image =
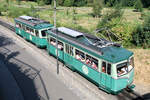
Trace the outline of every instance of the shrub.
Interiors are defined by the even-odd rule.
[[[64,2],[64,6],[68,6],[67,7],[73,6],[74,0],[65,0]]]
[[[141,1],[142,0],[137,0],[135,3],[134,7],[138,12],[142,12],[143,10],[143,5]]]
[[[30,11],[31,13],[30,8],[20,8],[12,6],[11,5],[8,9],[8,16],[14,18],[18,17],[22,15],[29,15]]]
[[[94,17],[100,17],[101,16],[102,4],[102,0],[93,0],[93,6],[92,4],[93,8],[93,13]]]
[[[132,37],[133,37],[133,41],[132,42],[137,46],[139,46],[145,48],[149,48],[150,46],[150,15],[146,17],[143,24],[142,25],[138,25],[135,31],[133,32]]]

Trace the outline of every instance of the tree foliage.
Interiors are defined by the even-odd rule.
[[[137,0],[135,3],[134,7],[137,11],[142,12],[143,8],[143,6],[141,0]]]
[[[134,31],[132,35],[133,39],[133,43],[137,46],[142,46],[144,48],[149,48],[150,46],[150,15],[146,17],[143,24],[142,25],[138,25],[138,26],[135,31]]]
[[[68,6],[67,7],[73,6],[74,0],[65,0],[64,2],[64,6]]]
[[[102,0],[93,0],[93,6],[92,4],[93,8],[93,15],[96,17],[100,17],[101,16],[102,4],[103,3]]]

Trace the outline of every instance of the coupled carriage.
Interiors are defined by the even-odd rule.
[[[118,44],[101,38],[98,38],[94,36],[71,29],[64,27],[53,28],[53,25],[45,21],[31,17],[27,16],[22,16],[20,17],[15,19],[16,27],[16,33],[20,35],[26,39],[36,44],[37,46],[42,47],[46,47],[47,51],[50,55],[57,56],[58,56],[59,60],[63,62],[70,69],[79,73],[86,78],[91,82],[98,86],[101,89],[109,93],[116,94],[123,90],[124,89],[129,88],[127,89],[132,89],[136,86],[133,85],[134,73],[134,53],[122,47]]]

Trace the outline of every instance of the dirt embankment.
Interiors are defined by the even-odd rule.
[[[149,87],[150,90],[150,49],[131,49],[134,53],[135,68],[135,77],[134,79],[135,83],[145,85],[143,86]]]

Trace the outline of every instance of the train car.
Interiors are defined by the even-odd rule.
[[[15,24],[16,34],[17,34],[21,36],[27,40],[32,42],[32,43],[36,44],[37,47],[41,47],[42,48],[46,47],[47,43],[47,38],[46,31],[51,29],[52,27],[53,29],[53,25],[46,21],[35,18],[28,16],[21,16],[17,18],[15,18]]]
[[[101,89],[109,93],[116,94],[126,88],[131,89],[135,87],[135,85],[133,85],[134,71],[134,56],[133,52],[129,51],[117,44],[113,42],[105,40],[105,39],[98,38],[94,36],[71,29],[64,27],[60,27],[56,29],[52,29],[51,31],[47,31],[47,37],[48,35],[47,42],[48,40],[47,49],[48,53],[54,56],[57,56],[57,49],[58,51],[58,58],[68,67],[72,70],[78,72]]]

